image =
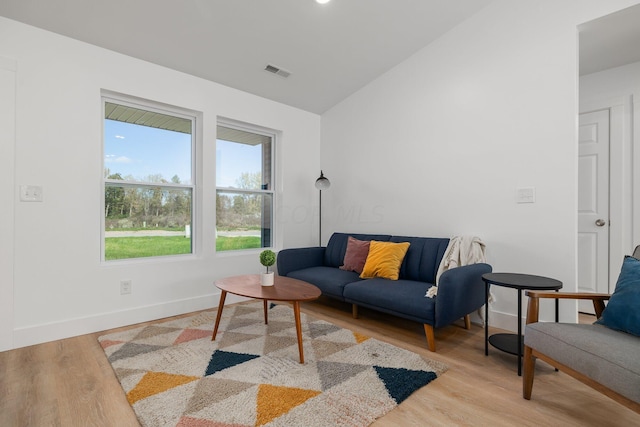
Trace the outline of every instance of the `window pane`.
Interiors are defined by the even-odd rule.
[[[237,193],[218,190],[216,196],[216,215],[217,221],[216,228],[217,232],[216,247],[217,251],[223,251],[267,247],[271,247],[272,213],[273,195],[269,193]]]
[[[192,190],[156,187],[131,187],[108,184],[105,187],[105,260],[184,254],[192,253],[191,222]]]
[[[165,113],[163,108],[155,111],[156,106],[140,107],[104,99],[103,145],[104,149],[104,256],[105,260],[150,257],[193,253],[191,233],[193,196],[193,126],[195,118],[177,110],[173,113]]]
[[[259,134],[218,126],[218,131],[216,147],[216,187],[247,189],[251,190],[270,189],[271,179],[271,137]]]
[[[272,181],[273,165],[272,155],[274,135],[257,131],[243,130],[251,127],[237,128],[218,125],[217,130],[216,155],[216,185],[217,189],[216,200],[216,226],[217,230],[216,249],[222,251],[268,247],[272,247],[273,204]]]
[[[135,182],[155,183],[170,182],[192,185],[192,141],[191,120],[124,106],[106,102],[105,107],[104,134],[104,152],[105,178],[114,179],[122,179]]]

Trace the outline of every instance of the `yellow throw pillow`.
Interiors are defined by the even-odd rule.
[[[396,243],[392,242],[387,242],[371,241],[368,255],[362,272],[360,276],[362,279],[378,277],[393,280],[398,280],[400,268],[410,244],[409,242]]]

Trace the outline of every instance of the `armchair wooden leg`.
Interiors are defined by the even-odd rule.
[[[531,399],[532,389],[534,377],[535,370],[535,366],[536,358],[533,356],[531,347],[525,346],[523,360],[524,358],[523,375],[523,398],[529,400]]]
[[[470,330],[471,328],[471,322],[470,315],[468,314],[464,316],[464,319],[465,329]]]
[[[428,349],[433,352],[436,352],[435,339],[434,330],[433,326],[432,326],[428,324],[424,324],[424,328],[427,341]]]
[[[356,304],[352,304],[352,316],[355,320],[356,319],[358,318],[358,306]]]

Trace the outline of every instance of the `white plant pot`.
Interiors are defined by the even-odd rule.
[[[273,286],[274,284],[274,272],[271,272],[267,273],[262,273],[261,278],[261,282],[262,286]]]

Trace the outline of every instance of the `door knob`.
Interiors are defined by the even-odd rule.
[[[595,225],[599,227],[601,227],[605,225],[606,223],[606,221],[602,219],[599,219],[595,221]]]

